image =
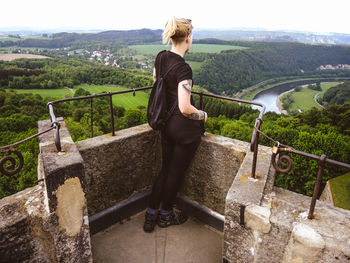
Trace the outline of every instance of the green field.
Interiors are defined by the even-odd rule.
[[[127,93],[118,95],[114,95],[112,98],[113,100],[113,104],[116,105],[121,106],[127,109],[128,108],[135,108],[139,106],[143,106],[147,107],[149,95],[148,95],[147,91],[140,91],[135,93],[136,97],[135,95],[134,97],[132,93]],[[111,92],[128,90],[128,88],[118,86],[90,85],[80,85],[73,88],[75,89],[82,88],[88,91],[92,94],[98,94],[103,92],[107,92],[111,91]]]
[[[71,91],[68,89],[13,89],[18,93],[27,93],[38,94],[42,96],[43,97],[47,97],[62,98],[66,97],[66,95],[72,96],[73,95]],[[8,88],[7,91],[10,91]]]
[[[295,92],[295,91],[291,93],[294,100],[290,107],[291,110],[299,110],[305,111],[311,109],[312,107],[321,108],[314,100],[314,96],[319,93],[321,93],[317,96],[322,96],[323,93],[330,88],[342,83],[343,82],[321,82],[321,87],[322,91],[323,92],[319,91],[312,90],[306,87],[302,88],[300,92]]]
[[[148,95],[147,91],[140,91],[135,93],[136,97],[131,93],[122,94],[118,95],[113,95],[113,104],[116,105],[121,106],[125,108],[135,108],[139,106],[143,106],[147,107],[149,95]],[[21,93],[27,93],[38,94],[44,97],[51,97],[57,99],[64,98],[67,96],[72,96],[73,94],[69,89],[65,89],[15,89],[14,91]],[[129,90],[125,87],[104,85],[79,85],[74,87],[73,91],[79,88],[82,88],[88,91],[92,94],[99,94],[103,92],[107,92],[112,91],[110,92]]]
[[[330,182],[334,204],[335,206],[350,210],[350,173],[331,179]]]
[[[190,52],[197,53],[195,52],[212,53],[219,53],[224,50],[237,49],[246,49],[247,47],[236,46],[232,45],[228,45],[208,44],[193,44],[190,50]],[[129,47],[133,49],[142,54],[153,55],[157,55],[160,51],[165,50],[169,50],[171,49],[171,45],[167,45],[169,46],[158,44],[160,45],[153,44],[149,44],[151,45],[130,45]]]

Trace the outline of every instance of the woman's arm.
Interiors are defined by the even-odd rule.
[[[190,101],[192,86],[192,81],[193,80],[189,79],[188,80],[184,80],[179,83],[178,86],[178,100],[179,108],[182,114],[187,117],[191,119],[198,120],[204,120],[206,123],[207,117],[207,113],[201,110],[196,109],[193,105],[191,105]]]

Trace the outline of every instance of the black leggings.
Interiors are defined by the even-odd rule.
[[[162,167],[153,185],[152,192],[150,198],[149,207],[157,210],[162,202],[161,210],[171,210],[178,192],[182,184],[185,172],[186,172],[190,164],[201,141],[201,137],[189,144],[179,144],[169,138],[162,131],[161,135],[162,151]]]

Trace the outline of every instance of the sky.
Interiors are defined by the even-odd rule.
[[[324,33],[331,32],[350,34],[350,25],[349,16],[350,4],[349,0],[233,0],[207,0],[196,1],[186,0],[113,0],[29,0],[4,0],[1,4],[0,28],[19,27],[25,27],[33,29],[43,29],[72,28],[104,30],[118,30],[148,28],[155,29],[163,29],[166,21],[172,16],[190,18],[195,28],[200,29],[261,28],[268,30],[283,30],[304,31]]]

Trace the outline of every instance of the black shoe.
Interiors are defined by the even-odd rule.
[[[178,225],[182,224],[186,222],[188,218],[189,217],[182,212],[178,212],[174,210],[172,210],[168,215],[164,215],[160,214],[158,218],[158,226],[164,228],[173,225]]]
[[[155,226],[157,222],[158,214],[153,215],[146,212],[145,215],[145,220],[144,225],[143,227],[145,232],[149,232],[148,233],[153,231]]]

